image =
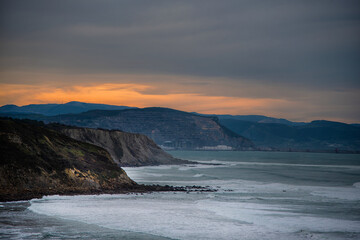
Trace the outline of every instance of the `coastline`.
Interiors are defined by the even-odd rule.
[[[138,184],[134,186],[128,186],[121,189],[105,189],[101,190],[93,189],[77,189],[57,190],[25,190],[21,193],[13,193],[9,192],[0,194],[0,202],[4,202],[25,201],[35,199],[39,199],[45,196],[58,195],[62,196],[89,195],[114,194],[132,194],[141,193],[164,192],[215,192],[216,190],[209,187],[195,186],[174,186],[164,185],[166,186],[158,185],[150,185]]]
[[[235,152],[239,151],[244,152],[278,152],[289,153],[293,152],[298,153],[319,153],[340,154],[360,154],[360,150],[352,150],[354,151],[348,150],[335,150],[337,149],[329,150],[314,150],[294,149],[266,149],[256,148],[258,149],[248,150],[241,150],[237,149],[227,150],[215,150],[205,149],[207,150],[201,149],[162,149],[168,152],[185,151],[194,151],[221,152]]]
[[[130,191],[120,194],[78,195],[74,196],[54,195],[28,201],[0,203],[3,222],[0,231],[5,237],[15,239],[38,239],[49,238],[70,239],[74,238],[89,239],[144,239],[148,240],[171,239],[248,239],[295,240],[312,238],[317,239],[357,239],[359,235],[357,215],[359,194],[359,184],[355,174],[359,172],[359,162],[357,156],[343,155],[314,154],[307,156],[297,153],[292,154],[241,152],[203,152],[192,152],[177,153],[176,157],[195,159],[209,163],[224,163],[220,165],[185,165],[131,168],[124,169],[130,178],[138,183],[148,185],[154,184],[174,186],[199,185],[204,186],[210,185],[217,192],[190,192],[158,192],[146,193]],[[117,187],[119,191],[125,188]],[[329,212],[330,203],[332,207]]]

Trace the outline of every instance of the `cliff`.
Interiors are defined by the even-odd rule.
[[[54,122],[82,127],[93,128],[116,129],[128,132],[144,134],[153,140],[158,144],[169,148],[182,149],[200,149],[207,146],[212,146],[225,145],[237,150],[248,150],[253,149],[253,143],[249,140],[231,131],[219,124],[216,118],[200,116],[185,112],[164,108],[146,108],[142,109],[112,110],[113,111],[99,110],[90,111],[78,114],[70,114],[51,117],[43,117],[39,119],[48,122]]]
[[[0,201],[23,199],[27,199],[50,194],[91,193],[119,192],[137,188],[138,185],[128,177],[124,170],[116,165],[107,151],[100,147],[91,144],[78,141],[54,131],[45,128],[41,126],[36,122],[6,119],[0,119]]]
[[[153,141],[145,135],[124,132],[116,130],[94,129],[73,127],[56,124],[49,124],[48,127],[79,141],[90,143],[101,147],[107,150],[110,154],[115,162],[121,166],[143,166],[150,165],[173,164],[180,164],[191,163],[188,161],[174,158],[169,154],[164,151]]]

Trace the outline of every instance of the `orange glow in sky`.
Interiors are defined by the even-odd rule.
[[[177,93],[175,94],[153,94],[143,93],[143,91],[153,88],[149,85],[135,84],[95,84],[87,86],[77,86],[61,88],[46,86],[39,86],[20,84],[1,84],[0,99],[2,105],[10,103],[18,105],[50,103],[65,103],[71,101],[76,101],[92,103],[99,103],[117,105],[140,107],[151,107],[155,106],[166,107],[187,111],[195,111],[203,113],[234,114],[241,112],[246,112],[251,113],[257,111],[264,111],[272,105],[286,105],[288,101],[277,99],[257,99],[221,96],[207,96],[196,94]]]
[[[327,120],[347,122],[357,122],[356,116],[352,118],[344,116],[352,109],[353,99],[360,95],[360,91],[346,92],[336,91],[332,92],[320,91],[314,92],[298,87],[287,87],[273,84],[269,85],[255,84],[250,80],[232,81],[228,79],[204,78],[189,76],[122,74],[66,74],[31,72],[18,72],[0,72],[0,105],[13,104],[20,106],[31,104],[66,103],[72,101],[91,103],[97,103],[135,107],[166,107],[184,111],[211,114],[256,115],[263,115],[280,118],[284,118],[294,121],[311,121],[315,119],[324,119],[324,110],[328,115]],[[344,103],[348,103],[348,108],[343,107]]]

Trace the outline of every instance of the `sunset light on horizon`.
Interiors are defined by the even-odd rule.
[[[360,123],[360,75],[359,57],[360,53],[359,10],[357,1],[311,2],[257,2],[229,1],[222,3],[210,0],[205,6],[201,1],[164,2],[160,1],[149,2],[145,1],[124,2],[72,1],[52,3],[45,1],[4,1],[1,5],[0,105],[14,104],[21,106],[31,104],[62,103],[73,101],[140,107],[167,107],[185,111],[210,114],[263,115],[295,121],[310,121],[320,119],[353,123]]]
[[[245,97],[233,95],[216,95],[216,92],[212,92],[214,84],[216,89],[220,93],[223,86],[214,83],[209,86],[199,84],[200,87],[187,90],[182,86],[175,84],[168,84],[164,85],[163,82],[168,76],[164,76],[162,80],[156,83],[156,81],[139,83],[132,83],[134,78],[138,77],[140,80],[146,76],[134,76],[127,75],[123,76],[116,76],[122,79],[132,79],[127,83],[117,83],[114,81],[108,83],[100,82],[92,82],[94,79],[85,84],[85,80],[78,76],[78,81],[72,81],[70,76],[63,76],[71,79],[67,81],[59,81],[60,84],[52,83],[52,81],[35,84],[22,84],[0,83],[0,105],[12,104],[20,106],[32,104],[40,104],[55,103],[60,104],[74,101],[144,108],[145,107],[166,107],[184,111],[211,114],[252,115],[264,115],[273,117],[284,118],[295,121],[309,121],[322,119],[321,110],[322,105],[320,96],[318,96],[318,106],[306,103],[314,99],[297,99],[294,94],[299,94],[299,89],[294,93],[287,92],[291,96],[280,96],[277,98],[269,96],[265,97],[253,97],[248,93],[262,91],[254,86],[248,87],[244,86],[242,90]],[[335,97],[334,99],[342,98],[344,102],[349,97],[348,93],[334,92],[328,95]],[[328,120],[347,122],[351,123],[356,122],[356,119],[348,119],[335,116],[328,117]],[[72,82],[79,82],[79,85],[73,85]],[[268,89],[268,91],[275,91],[278,89]],[[154,76],[159,80],[161,76]],[[354,95],[359,94],[354,90]],[[108,77],[106,78],[114,78],[115,76]],[[171,85],[172,90],[168,89]],[[190,79],[184,78],[185,81]]]
[[[360,0],[354,0],[221,0],[0,0],[0,238],[23,239],[80,239],[194,240],[240,240],[360,239]]]

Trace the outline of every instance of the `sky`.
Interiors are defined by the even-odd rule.
[[[0,105],[11,104],[21,105],[45,103],[61,103],[77,101],[139,107],[158,106],[199,113],[245,115],[256,114],[289,119],[295,121],[307,121],[322,119],[352,123],[360,121],[360,1],[344,0],[290,1],[226,0],[222,1],[204,0],[179,1],[141,0],[63,0],[59,1],[37,0],[1,0],[0,5]]]

